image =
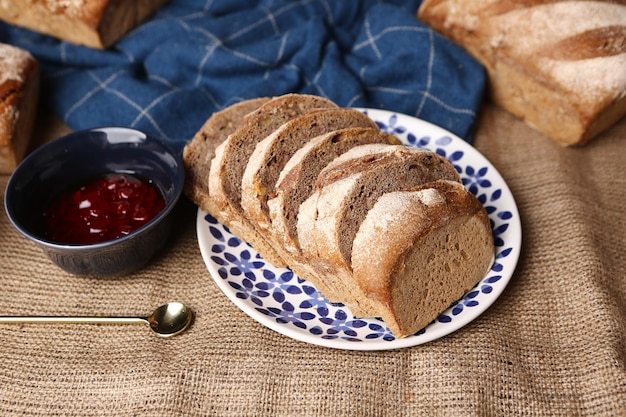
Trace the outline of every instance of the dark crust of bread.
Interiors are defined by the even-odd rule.
[[[314,109],[337,107],[332,101],[321,97],[309,95],[288,94],[272,99],[253,112],[247,115],[244,121],[216,150],[216,154],[211,164],[211,169],[209,175],[209,191],[211,200],[216,204],[218,214],[217,219],[228,227],[242,239],[256,248],[260,255],[277,266],[286,266],[285,262],[278,254],[276,250],[259,232],[254,224],[246,217],[241,204],[242,180],[249,159],[258,143],[286,122],[293,119]]]
[[[420,151],[416,148],[401,146],[390,152],[385,152],[375,153],[354,159],[350,159],[323,170],[318,177],[315,183],[315,188],[319,189],[333,182],[338,181],[349,176],[365,171],[373,170],[380,166],[384,166],[397,159],[416,152],[421,152],[421,158],[417,161],[408,165],[406,169],[410,170],[415,169],[425,173],[428,172],[447,173],[454,176],[450,169],[452,167],[449,161],[436,153],[424,151]]]
[[[313,109],[328,107],[337,107],[334,103],[320,97],[290,94],[272,99],[250,114],[246,116],[244,123],[240,126],[220,145],[221,151],[217,151],[215,160],[212,164],[211,177],[221,186],[220,190],[212,190],[223,202],[224,206],[228,205],[240,215],[242,215],[240,203],[241,199],[241,181],[247,164],[257,144],[275,130],[285,123]]]
[[[245,116],[271,99],[268,98],[256,98],[237,103],[211,115],[189,143],[183,148],[183,159],[186,171],[185,188],[185,195],[203,210],[216,216],[216,209],[209,197],[208,180],[211,162],[215,155],[215,150],[243,121]]]

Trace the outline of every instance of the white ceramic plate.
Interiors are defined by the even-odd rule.
[[[476,286],[451,306],[429,325],[414,335],[404,338],[395,338],[381,319],[356,319],[344,305],[328,302],[310,283],[299,278],[288,269],[275,267],[264,260],[247,243],[243,243],[208,214],[199,210],[197,217],[197,235],[202,256],[215,282],[231,301],[247,314],[262,324],[282,334],[304,342],[334,348],[353,350],[385,350],[414,346],[440,338],[462,327],[476,318],[496,300],[509,282],[517,263],[521,245],[521,227],[519,215],[514,199],[507,185],[495,168],[477,151],[466,142],[445,130],[429,123],[409,116],[380,110],[360,109],[370,116],[384,131],[397,135],[405,144],[434,151],[448,158],[459,172],[466,188],[477,196],[488,212],[492,226],[496,248],[496,259],[490,271]]]

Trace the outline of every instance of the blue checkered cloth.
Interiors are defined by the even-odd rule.
[[[420,1],[330,0],[172,0],[152,17],[108,49],[103,51],[74,45],[5,24],[0,24],[0,41],[28,49],[41,62],[43,100],[74,130],[105,126],[122,126],[135,128],[162,138],[181,150],[212,113],[241,100],[262,96],[273,96],[294,92],[325,96],[341,106],[380,108],[407,114],[438,124],[470,142],[472,130],[483,95],[485,76],[483,68],[460,48],[441,37],[415,18]]]

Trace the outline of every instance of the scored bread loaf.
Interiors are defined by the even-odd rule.
[[[402,143],[395,136],[383,132],[377,128],[349,128],[333,131],[313,138],[291,157],[281,172],[275,186],[276,196],[268,201],[271,220],[271,232],[267,235],[275,242],[275,246],[282,249],[283,259],[289,259],[289,266],[299,276],[312,282],[324,295],[330,302],[340,302],[341,298],[336,294],[332,290],[311,266],[301,251],[297,233],[297,214],[300,206],[312,193],[314,183],[320,171],[338,156],[357,146],[374,143],[389,144],[398,144]]]
[[[269,98],[256,98],[237,103],[213,114],[183,149],[183,159],[186,171],[185,180],[185,195],[203,210],[214,216],[218,215],[216,206],[209,197],[208,182],[211,162],[215,155],[215,150],[243,121],[245,116],[258,108],[269,100]]]
[[[30,53],[20,48],[5,44],[0,44],[0,173],[5,174],[12,173],[26,154],[31,137],[38,107],[40,74],[38,62]]]
[[[48,0],[44,1],[4,0],[0,3],[0,18],[6,22],[77,44],[99,49],[103,49],[111,45],[129,31],[138,25],[167,2],[167,0],[136,0],[130,1],[108,0]]]
[[[325,168],[319,174],[310,197],[300,205],[298,214],[297,231],[303,253],[325,282],[357,316],[368,317],[374,314],[368,301],[353,282],[351,262],[352,244],[361,222],[379,197],[385,193],[409,188],[439,179],[443,179],[460,182],[459,174],[449,161],[436,153],[402,145],[371,144],[355,147],[335,159]]]
[[[280,257],[272,246],[259,233],[257,229],[246,216],[241,205],[242,178],[249,160],[257,144],[285,123],[314,109],[338,107],[332,101],[318,96],[308,95],[287,94],[270,100],[253,112],[245,116],[243,123],[218,146],[215,151],[215,156],[211,162],[209,177],[209,195],[212,201],[217,205],[218,211],[216,218],[231,229],[234,233],[252,245],[265,258],[277,266],[286,266],[285,262]]]
[[[413,334],[433,321],[438,315],[475,285],[479,278],[489,271],[494,257],[493,239],[489,220],[480,202],[459,183],[439,180],[412,190],[393,192],[382,195],[368,212],[355,237],[352,252],[352,264],[354,281],[372,304],[375,315],[382,318],[395,336],[402,337]]]
[[[489,76],[489,90],[493,101],[561,144],[568,145],[584,144],[626,115],[626,4],[622,1],[564,1],[538,0],[526,2],[483,0],[470,1],[460,0],[424,0],[418,11],[418,17],[439,32],[462,46],[485,66]]]
[[[354,127],[364,127],[377,128],[376,124],[368,116],[357,110],[337,107],[312,111],[287,122],[281,126],[257,144],[255,149],[250,157],[242,178],[242,186],[241,205],[247,218],[251,219],[258,227],[266,231],[271,228],[271,221],[266,200],[275,195],[275,185],[280,173],[291,156],[311,139],[322,134],[340,129]]]

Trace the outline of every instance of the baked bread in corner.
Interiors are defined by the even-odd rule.
[[[586,143],[626,115],[626,4],[622,1],[563,1],[539,0],[518,2],[506,0],[424,0],[418,11],[418,18],[464,48],[485,66],[489,79],[489,94],[494,102],[561,144],[566,145],[580,145]]]
[[[38,108],[40,74],[38,62],[30,53],[20,48],[5,44],[0,44],[0,173],[5,174],[12,173],[26,154],[31,138]]]
[[[72,43],[98,49],[104,49],[111,45],[133,28],[137,26],[167,2],[167,0],[133,0],[129,1],[111,0],[52,0],[40,1],[12,0],[1,0],[0,5],[0,19],[6,22],[61,39]]]

